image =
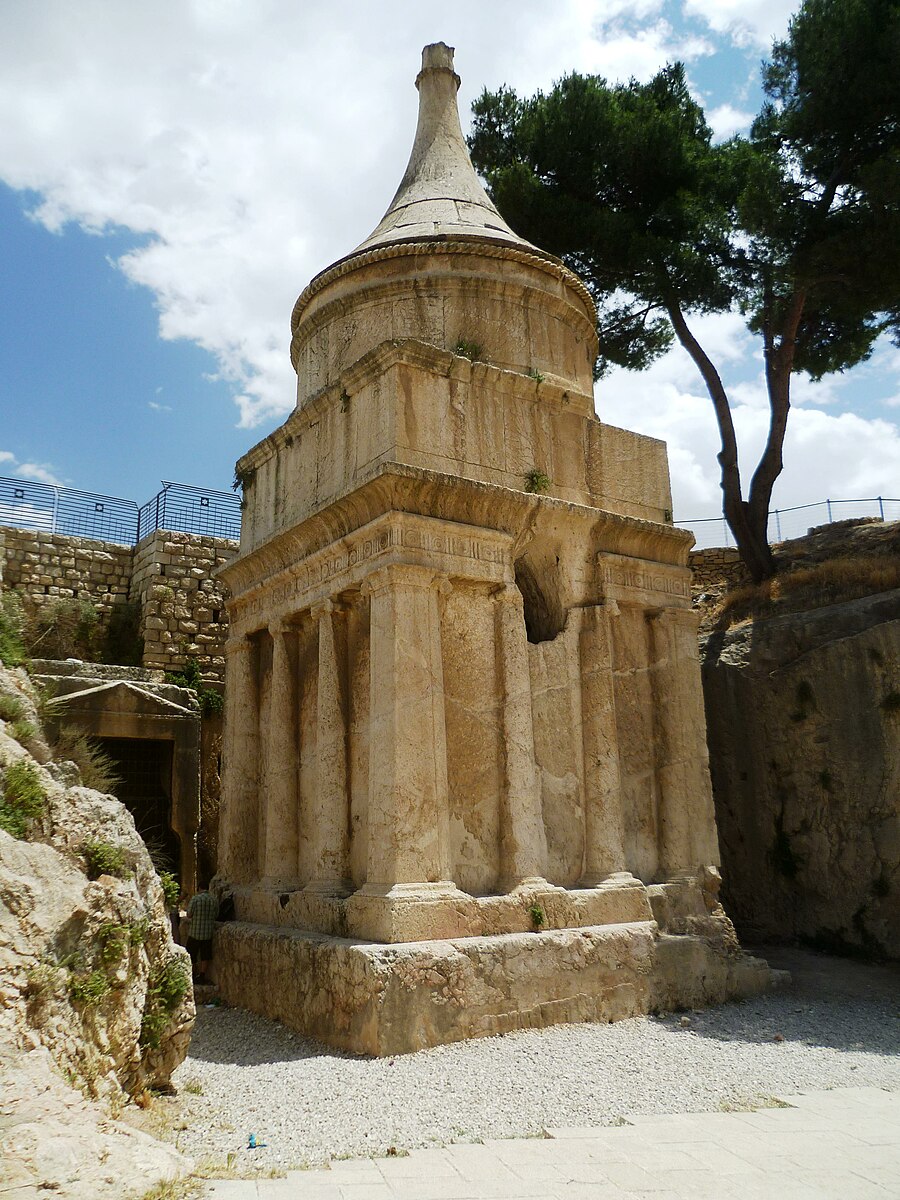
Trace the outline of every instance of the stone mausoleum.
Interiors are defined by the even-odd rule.
[[[708,1003],[768,986],[766,964],[743,955],[718,901],[718,855],[687,558],[692,536],[673,527],[665,444],[602,423],[594,413],[595,310],[586,287],[559,260],[519,238],[504,222],[475,176],[460,129],[452,49],[439,43],[424,50],[416,136],[407,171],[382,222],[358,248],[313,279],[294,306],[291,353],[298,377],[297,410],[237,464],[246,502],[240,552],[220,573],[230,589],[224,780],[218,881],[234,889],[238,919],[218,931],[218,972],[225,998],[339,1046],[378,1055],[559,1021],[614,1019],[661,1008]]]

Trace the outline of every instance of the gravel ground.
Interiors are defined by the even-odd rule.
[[[775,1094],[841,1086],[877,1086],[900,1091],[900,967],[865,965],[808,953],[770,949],[760,951],[773,965],[793,971],[793,983],[782,991],[711,1010],[662,1018],[639,1018],[608,1025],[561,1026],[450,1045],[392,1059],[363,1059],[327,1049],[274,1023],[240,1010],[201,1008],[189,1057],[174,1076],[181,1093],[179,1147],[209,1167],[228,1164],[241,1175],[279,1170],[339,1157],[373,1155],[449,1142],[538,1135],[548,1126],[614,1125],[631,1114],[700,1111],[756,1106]],[[268,1144],[266,1150],[246,1151],[249,1132]]]

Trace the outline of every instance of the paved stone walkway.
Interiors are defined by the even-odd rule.
[[[208,1184],[207,1200],[494,1200],[824,1200],[896,1200],[900,1195],[900,1093],[871,1088],[846,1088],[780,1097],[788,1107],[746,1112],[724,1112],[631,1118],[629,1125],[609,1128],[548,1129],[547,1139],[506,1140],[414,1151],[400,1158],[335,1160],[329,1169],[291,1172],[286,1179],[249,1181],[225,1180]]]

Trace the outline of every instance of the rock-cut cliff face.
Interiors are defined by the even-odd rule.
[[[139,1183],[184,1172],[184,1161],[171,1149],[110,1119],[128,1099],[165,1085],[187,1052],[194,1015],[188,954],[173,942],[161,884],[127,809],[112,797],[81,786],[73,763],[52,763],[36,727],[35,696],[24,670],[7,671],[0,663],[0,1110],[6,1113],[0,1174],[20,1186],[42,1186],[67,1197],[101,1197],[121,1190],[122,1171]]]
[[[743,939],[803,940],[832,949],[900,959],[900,590],[845,603],[753,621],[707,637],[701,649],[711,767],[723,863],[723,900]]]

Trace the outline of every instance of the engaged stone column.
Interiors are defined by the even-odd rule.
[[[255,882],[259,876],[259,846],[258,770],[259,762],[257,648],[249,638],[235,638],[226,644],[225,732],[224,741],[225,760],[223,766],[223,806],[218,857],[219,874],[236,883]]]
[[[443,582],[434,572],[418,566],[394,565],[375,572],[366,582],[371,607],[370,778],[367,892],[401,884],[436,883],[450,880],[448,790],[443,678],[440,641],[439,590]]]
[[[269,626],[273,644],[272,671],[268,730],[263,732],[268,742],[265,829],[264,873],[267,884],[283,888],[296,886],[298,871],[298,750],[296,680],[290,641],[292,634],[281,622]]]
[[[683,619],[679,610],[665,609],[649,615],[653,659],[653,690],[655,711],[657,776],[659,787],[659,820],[658,845],[660,874],[667,877],[691,872],[698,864],[694,860],[691,825],[695,817],[697,772],[690,764],[690,756],[699,752],[693,736],[689,734],[695,699],[693,673],[683,660],[679,624]]]
[[[583,608],[580,640],[585,796],[585,840],[584,873],[580,883],[584,888],[594,886],[611,877],[624,880],[632,878],[625,868],[620,769],[612,665],[612,616],[618,612],[614,602]]]
[[[311,857],[314,875],[305,890],[344,896],[351,888],[349,880],[349,799],[347,783],[347,735],[342,673],[336,649],[334,625],[335,609],[331,601],[325,601],[311,609],[318,626],[318,665],[316,731],[316,811],[310,825]]]
[[[501,811],[500,889],[506,892],[527,881],[545,883],[547,857],[546,835],[543,820],[541,791],[535,757],[533,721],[527,638],[524,620],[522,594],[515,585],[507,585],[497,595],[496,618],[503,693],[503,728],[505,755],[505,772]]]

